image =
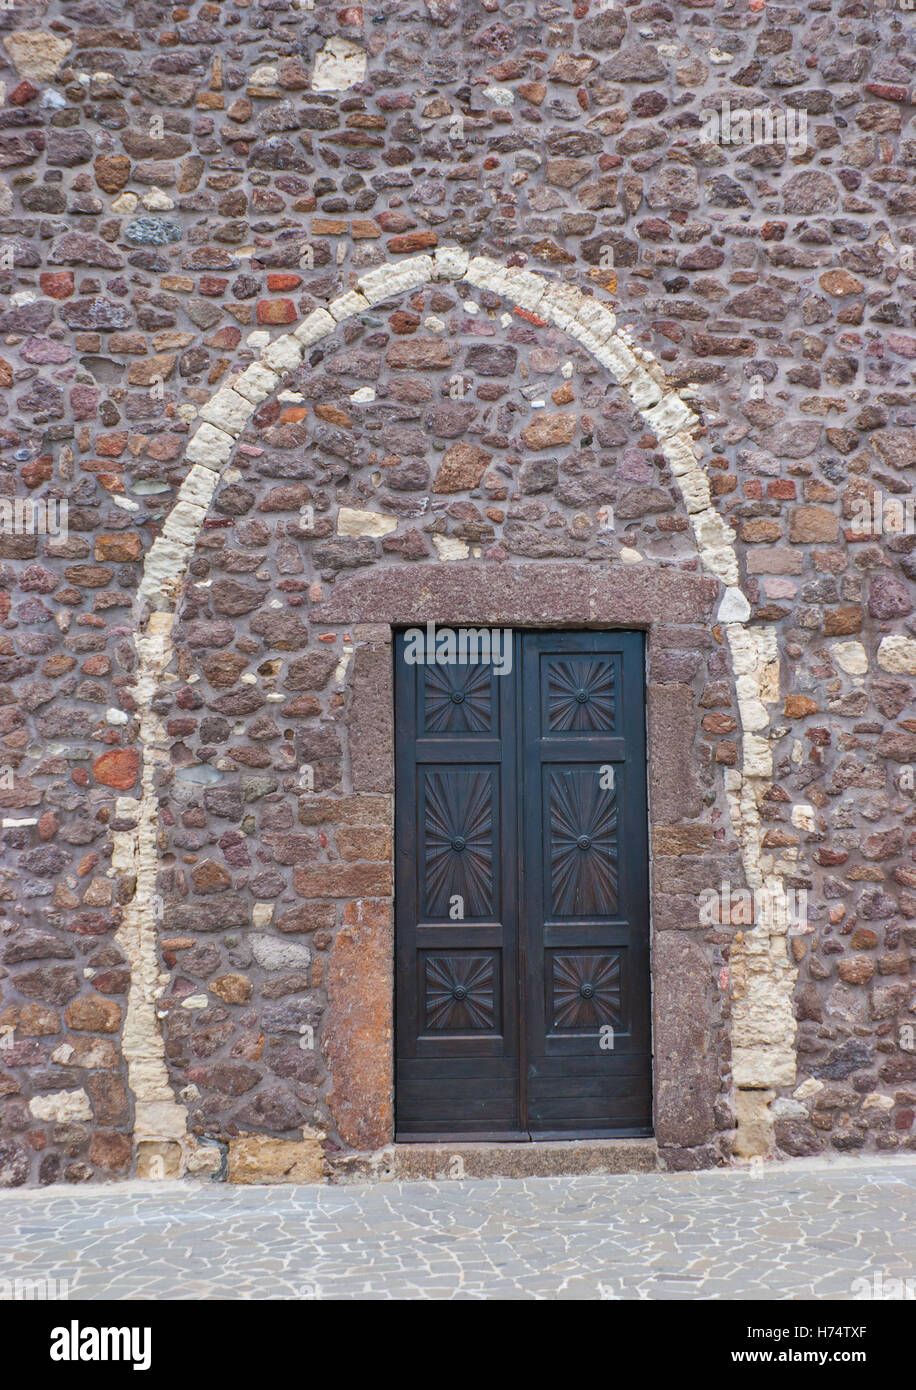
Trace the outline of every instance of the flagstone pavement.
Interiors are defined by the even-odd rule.
[[[756,1171],[384,1183],[348,1186],[232,1187],[221,1184],[165,1183],[0,1192],[0,1297],[11,1297],[17,1279],[66,1279],[69,1300],[128,1299],[635,1299],[854,1299],[854,1281],[916,1278],[916,1160],[890,1159],[822,1165],[804,1162]]]

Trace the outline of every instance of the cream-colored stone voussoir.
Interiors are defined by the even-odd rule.
[[[357,279],[355,286],[270,343],[255,362],[214,393],[200,412],[200,423],[185,452],[191,467],[161,534],[148,552],[138,593],[136,644],[139,660],[136,695],[144,769],[135,829],[115,833],[115,864],[122,872],[131,864],[139,886],[118,938],[130,959],[132,980],[124,1048],[140,1126],[134,1140],[150,1146],[160,1141],[180,1146],[180,1171],[201,1171],[211,1157],[187,1132],[186,1113],[168,1085],[164,1046],[155,1011],[159,982],[156,955],[156,811],[153,769],[168,746],[161,723],[152,706],[153,691],[172,660],[171,624],[210,500],[238,439],[256,409],[302,361],[309,347],[335,332],[341,322],[391,298],[436,281],[466,281],[535,314],[575,340],[610,374],[655,434],[681,494],[702,564],[727,587],[719,611],[737,677],[743,744],[743,769],[726,769],[726,794],[749,888],[785,895],[784,883],[763,852],[759,803],[772,775],[767,706],[778,701],[778,660],[771,631],[748,627],[751,607],[742,589],[733,532],[714,508],[699,435],[700,421],[688,401],[667,386],[663,366],[619,328],[611,309],[577,288],[452,246],[378,265]],[[785,931],[763,914],[754,929],[734,943],[731,974],[737,990],[731,1044],[738,1087],[757,1090],[795,1083],[793,994],[796,972],[786,949]],[[342,509],[336,528],[341,535],[384,535],[394,522],[374,513]],[[467,546],[435,536],[441,563],[465,559]],[[910,651],[886,650],[887,670],[910,664]],[[334,54],[337,65],[356,64],[356,54]],[[141,1164],[141,1173],[156,1176],[155,1165]],[[350,83],[349,68],[332,80]],[[755,1110],[755,1143],[763,1131]],[[769,1030],[760,1022],[769,1016],[775,1022]]]

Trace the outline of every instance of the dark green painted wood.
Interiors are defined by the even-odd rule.
[[[534,1138],[541,1132],[651,1133],[651,1088],[647,822],[643,636],[639,633],[524,633],[522,670],[524,922],[527,1128]]]
[[[484,1133],[511,1134],[518,1129],[519,1098],[517,940],[517,761],[514,750],[515,720],[512,675],[497,675],[492,665],[407,665],[404,637],[395,640],[396,756],[396,1124],[399,1138],[444,1133],[467,1137]],[[454,896],[463,898],[464,918],[451,920]]]
[[[490,665],[407,665],[404,634],[396,636],[396,1125],[398,1138],[529,1138],[602,1134],[641,1135],[651,1133],[651,1092],[645,718],[642,633],[516,633],[511,673],[498,675]],[[463,899],[464,917],[451,918],[455,894]]]

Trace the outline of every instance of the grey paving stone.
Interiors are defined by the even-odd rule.
[[[48,1276],[69,1281],[72,1298],[131,1300],[204,1298],[340,1300],[541,1299],[852,1299],[852,1280],[881,1271],[884,1277],[916,1277],[916,1161],[883,1161],[771,1169],[758,1178],[730,1172],[416,1182],[331,1189],[314,1186],[230,1189],[219,1185],[137,1184],[91,1189],[0,1192],[0,1278]]]

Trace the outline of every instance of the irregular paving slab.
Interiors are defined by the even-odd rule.
[[[0,1193],[0,1279],[27,1275],[68,1280],[70,1299],[304,1298],[309,1299],[725,1299],[854,1299],[862,1278],[911,1267],[912,1221],[916,1211],[916,1160],[885,1159],[881,1162],[799,1163],[777,1168],[696,1173],[388,1183],[334,1187],[302,1185],[257,1190],[216,1184],[162,1183],[154,1187],[133,1182],[105,1191],[68,1188]]]

